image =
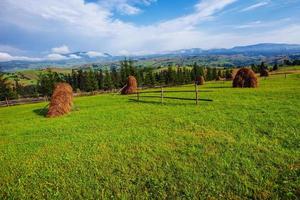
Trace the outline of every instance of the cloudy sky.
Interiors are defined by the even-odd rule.
[[[41,0],[0,0],[0,61],[17,60],[64,59],[64,54],[79,51],[87,51],[89,56],[101,56],[105,52],[115,55],[145,54],[187,48],[227,48],[232,46],[271,42],[278,43],[300,43],[300,0],[199,0]],[[72,55],[74,59],[77,55]]]

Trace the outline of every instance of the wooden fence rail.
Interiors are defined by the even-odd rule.
[[[165,103],[164,102],[164,99],[168,99],[183,100],[188,100],[195,101],[195,104],[198,105],[199,101],[214,101],[210,99],[200,99],[199,97],[199,93],[198,86],[199,85],[195,84],[195,90],[189,90],[175,91],[169,90],[171,91],[166,91],[165,92],[164,87],[161,87],[159,91],[147,91],[141,92],[141,91],[139,88],[136,93],[132,94],[135,95],[136,95],[137,101],[140,101],[140,98],[158,98],[161,100],[161,104]],[[165,93],[195,93],[195,98],[173,97],[169,97],[165,96]],[[156,93],[160,93],[160,96],[149,95],[145,96],[139,96],[142,94],[152,94]],[[212,92],[212,90],[201,90],[201,92]]]

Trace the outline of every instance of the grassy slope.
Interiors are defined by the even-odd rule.
[[[213,99],[213,102],[202,102],[196,107],[193,102],[186,101],[166,100],[166,105],[159,105],[159,98],[150,103],[150,99],[143,98],[146,102],[137,103],[129,101],[127,97],[109,95],[75,98],[76,110],[70,115],[61,118],[47,119],[38,114],[45,104],[26,105],[0,109],[0,198],[58,198],[124,198],[134,196],[140,199],[151,197],[163,198],[170,197],[184,198],[205,197],[242,199],[249,198],[286,198],[295,199],[299,195],[300,139],[300,74],[294,74],[285,79],[283,74],[260,80],[259,89],[232,89],[229,82],[209,83],[203,87],[214,91],[200,93],[200,97]],[[177,93],[172,95],[193,97],[193,94]],[[176,89],[192,89],[194,86],[184,86]]]
[[[18,71],[14,73],[9,76],[8,77],[11,82],[14,83],[14,76],[16,75],[19,77],[20,81],[21,84],[26,85],[36,84],[38,79],[38,75],[41,73],[44,73],[48,70],[46,69],[33,69],[31,70],[26,70]],[[52,72],[63,73],[63,74],[67,74],[71,73],[72,70],[68,68],[49,68],[47,69],[51,69]]]

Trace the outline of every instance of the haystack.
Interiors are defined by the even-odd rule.
[[[54,91],[52,95],[51,100],[49,107],[48,114],[47,112],[47,117],[56,117],[61,116],[70,112],[73,104],[73,92],[72,88],[69,84],[65,83],[59,83],[57,84],[56,85]]]
[[[197,85],[204,85],[205,81],[203,76],[197,76],[195,82]]]
[[[263,77],[268,77],[269,75],[269,71],[267,69],[264,69],[260,70],[260,76]]]
[[[233,87],[237,87],[244,88],[244,87],[253,88],[258,87],[258,81],[256,76],[254,72],[250,69],[246,68],[243,68],[239,70],[235,76],[234,80],[233,81]]]
[[[133,76],[129,76],[127,80],[127,84],[126,87],[123,88],[121,92],[121,94],[125,95],[129,94],[133,94],[137,92],[137,81],[135,77]]]

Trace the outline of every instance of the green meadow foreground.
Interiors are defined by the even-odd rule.
[[[213,102],[200,101],[197,107],[193,101],[186,101],[165,99],[165,105],[160,105],[160,99],[141,98],[141,102],[131,101],[135,96],[105,95],[75,98],[75,107],[71,114],[60,118],[48,119],[43,116],[43,109],[46,103],[0,108],[0,199],[80,199],[114,199],[128,199],[134,197],[138,199],[182,198],[187,199],[199,198],[226,199],[297,199],[300,195],[300,74],[290,74],[285,80],[284,75],[274,75],[266,79],[260,79],[260,86],[256,89],[231,89],[231,82],[211,82],[200,88],[200,98],[212,99]],[[166,93],[167,96],[186,97],[194,97],[194,93]],[[189,85],[165,90],[192,90],[194,86]],[[201,92],[201,90],[210,90],[210,92]]]

